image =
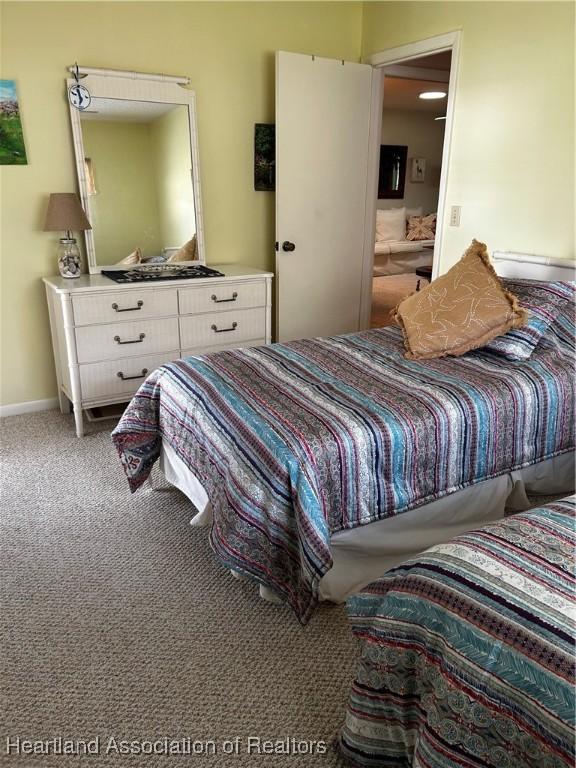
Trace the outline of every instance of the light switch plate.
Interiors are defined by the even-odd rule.
[[[460,225],[460,220],[461,206],[457,205],[451,206],[450,222],[450,226],[459,227]]]

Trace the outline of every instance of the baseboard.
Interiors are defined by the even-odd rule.
[[[53,409],[59,407],[59,402],[57,398],[53,398],[51,399],[37,400],[0,406],[0,417],[4,417]]]

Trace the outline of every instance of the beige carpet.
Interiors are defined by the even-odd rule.
[[[260,601],[252,584],[236,582],[211,554],[205,530],[189,527],[190,504],[178,491],[142,491],[131,497],[107,433],[101,425],[90,425],[87,438],[75,438],[72,418],[49,412],[5,419],[2,424],[2,494],[0,644],[0,764],[26,768],[80,765],[149,767],[169,765],[228,766],[338,766],[342,764],[330,745],[341,723],[354,668],[355,647],[342,607],[325,605],[307,627],[302,628],[287,609]],[[200,741],[215,740],[218,754],[180,757],[103,755],[110,736],[125,739],[189,738]],[[91,739],[100,736],[101,755],[86,758],[6,755],[5,737]],[[325,740],[329,751],[325,756],[247,755],[245,750],[249,736],[273,739]],[[222,755],[222,742],[240,737],[240,755]]]
[[[189,527],[190,504],[177,490],[143,490],[131,497],[105,427],[92,423],[85,438],[75,438],[73,418],[52,412],[9,418],[2,421],[0,567],[0,764],[36,768],[77,765],[150,767],[169,766],[342,766],[331,744],[341,723],[355,666],[356,647],[341,606],[324,605],[306,628],[302,628],[287,609],[261,602],[253,585],[235,580],[218,564],[209,547],[205,530]],[[170,757],[105,755],[110,737],[122,740],[180,739],[188,737],[204,750],[203,743],[214,741],[217,753]],[[100,739],[100,755],[82,758],[38,755],[6,755],[6,739]],[[326,741],[326,755],[247,755],[248,737],[276,740]],[[223,755],[224,742],[240,739],[239,755]],[[163,480],[155,471],[155,484],[162,488]]]
[[[371,328],[382,327],[391,323],[390,312],[401,300],[415,291],[419,279],[421,279],[423,284],[427,284],[427,280],[418,278],[414,273],[397,275],[373,277],[373,286],[371,316]]]

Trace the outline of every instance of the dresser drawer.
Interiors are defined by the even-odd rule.
[[[103,292],[97,294],[72,296],[72,302],[75,326],[156,317],[164,317],[178,314],[178,308],[176,291],[168,289],[152,290],[141,290],[133,289],[129,291]]]
[[[131,395],[136,391],[150,373],[162,364],[180,358],[179,349],[161,354],[124,358],[108,362],[87,364],[79,366],[83,402],[95,399],[113,397],[123,394]]]
[[[180,327],[181,349],[212,347],[226,345],[231,347],[240,342],[261,338],[265,336],[266,309],[262,307],[235,311],[186,316],[179,319]]]
[[[76,338],[78,362],[83,363],[116,359],[131,356],[140,356],[179,348],[179,336],[178,319],[174,317],[149,320],[117,323],[102,325],[92,325],[76,328]]]
[[[261,281],[232,283],[228,282],[219,282],[212,284],[179,289],[179,308],[180,314],[192,314],[259,307],[266,305],[266,283]]]

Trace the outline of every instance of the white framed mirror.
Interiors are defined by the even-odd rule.
[[[70,115],[80,196],[92,228],[84,233],[89,271],[95,273],[116,268],[167,264],[176,255],[179,264],[205,262],[195,100],[194,92],[186,88],[189,78],[77,67],[71,67],[90,94],[90,105],[82,111],[70,104]],[[67,80],[68,88],[77,82],[71,78]]]

